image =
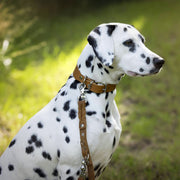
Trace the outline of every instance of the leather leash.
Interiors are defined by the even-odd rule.
[[[108,84],[106,85],[102,83],[95,82],[94,80],[82,75],[79,70],[78,67],[77,65],[73,73],[74,78],[81,83],[79,87],[81,93],[79,97],[78,106],[79,127],[80,135],[80,140],[81,148],[83,159],[81,163],[80,171],[80,178],[79,176],[78,180],[84,180],[88,173],[88,179],[90,180],[94,180],[95,178],[93,164],[90,153],[87,140],[87,136],[86,131],[87,127],[86,118],[86,108],[85,110],[86,104],[86,97],[85,92],[87,89],[93,92],[98,93],[102,93],[109,92],[113,91],[116,87],[116,85],[114,84]]]

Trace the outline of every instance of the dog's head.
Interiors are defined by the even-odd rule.
[[[117,23],[110,23],[108,24],[104,24],[100,25],[90,32],[88,36],[88,42],[92,47],[97,58],[106,66],[112,67],[118,69],[122,72],[128,75],[132,76],[136,76],[138,75],[143,76],[158,73],[164,63],[164,59],[154,53],[145,46],[145,38],[141,35],[139,31],[132,26],[127,24]]]

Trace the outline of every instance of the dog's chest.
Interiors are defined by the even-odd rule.
[[[95,166],[99,164],[107,165],[119,141],[121,130],[120,119],[119,114],[114,107],[115,105],[113,101],[115,94],[111,93],[106,93],[98,94],[87,91],[86,95],[87,99],[86,106],[87,135],[87,139],[89,146],[92,158]],[[69,138],[70,142],[67,144],[70,146],[66,146],[69,150],[74,149],[78,149],[79,151],[75,151],[75,153],[81,154],[80,145],[79,127],[78,110],[78,97],[80,93],[78,88],[79,84],[75,79],[71,77],[55,98],[53,103],[51,109],[55,108],[57,115],[62,121],[63,126],[63,135],[66,134]]]

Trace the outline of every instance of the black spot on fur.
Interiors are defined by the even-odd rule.
[[[43,145],[42,144],[41,140],[39,140],[35,142],[35,146],[38,148],[39,148]]]
[[[91,54],[86,61],[85,64],[86,62],[86,67],[89,67],[87,68],[91,67],[91,63],[93,59],[93,56]]]
[[[16,139],[12,140],[10,144],[9,143],[9,148],[13,146],[16,142]]]
[[[98,164],[94,167],[94,171],[97,171],[99,168],[101,164],[100,163]]]
[[[89,106],[89,102],[87,100],[86,105],[86,107]]]
[[[43,124],[41,122],[37,122],[39,123],[37,124],[38,128],[43,128]]]
[[[131,28],[133,28],[129,25],[126,27]]]
[[[105,63],[105,66],[110,66],[110,63]],[[113,62],[113,59],[111,59],[111,62]]]
[[[101,63],[97,63],[98,68],[101,69],[103,67]]]
[[[149,64],[150,62],[150,58],[148,56],[146,59],[146,63]]]
[[[70,140],[69,136],[66,136],[65,140],[68,144],[70,141]]]
[[[109,72],[105,67],[104,69],[107,74],[109,74]]]
[[[111,36],[116,27],[116,25],[107,25],[108,31],[107,29],[107,33],[110,37]]]
[[[78,66],[79,70],[81,68],[81,64],[79,64]]]
[[[114,67],[113,66],[109,66],[110,69],[114,69]]]
[[[70,75],[68,79],[68,80],[72,78],[73,76],[74,75]],[[80,69],[81,65],[81,63],[79,66]]]
[[[136,51],[134,50],[136,50],[134,41],[131,39],[129,39],[123,42],[123,44],[124,46],[129,47],[129,51],[134,52]]]
[[[2,170],[1,165],[0,167],[0,176],[2,172]]]
[[[33,152],[34,151],[34,147],[33,146],[29,146],[25,148],[27,149],[25,150],[27,154],[29,154]]]
[[[114,55],[114,53],[112,52],[108,52],[108,55]]]
[[[77,86],[80,82],[76,80],[74,80],[74,81],[70,86],[71,89],[77,89]]]
[[[32,144],[32,140],[28,140],[28,143],[31,144]]]
[[[58,110],[54,107],[53,110],[55,112]]]
[[[105,113],[103,111],[102,115],[104,119],[105,117]]]
[[[30,126],[29,125],[27,129],[30,129],[32,127]]]
[[[37,140],[37,136],[33,134],[31,137],[31,141],[34,142],[38,141]]]
[[[79,169],[76,173],[77,177],[78,176],[80,175],[80,171]]]
[[[46,176],[46,175],[43,171],[42,169],[38,168],[34,168],[34,170],[33,168],[34,172],[38,174],[39,176],[40,177],[45,178]]]
[[[86,114],[90,116],[96,114],[96,111],[87,111]]]
[[[110,116],[110,112],[109,110],[106,114],[106,117],[109,117]]]
[[[70,106],[70,101],[68,101],[64,103],[64,108],[63,106],[64,111],[68,111],[70,107],[69,104]]]
[[[68,132],[68,130],[66,126],[63,127],[63,132],[66,133]]]
[[[107,111],[109,106],[109,103],[107,103],[105,109],[105,111]]]
[[[147,57],[145,55],[145,54],[142,53],[141,56],[143,58]]]
[[[91,68],[91,73],[93,73],[94,69],[94,64]]]
[[[43,150],[42,155],[45,159],[51,160],[52,159],[49,153],[48,153],[44,151]]]
[[[59,122],[61,121],[61,119],[57,117],[56,116],[56,121]]]
[[[107,131],[106,128],[103,128],[103,132],[105,133]]]
[[[142,68],[140,68],[139,71],[142,72],[145,70]]]
[[[69,117],[72,119],[75,119],[76,117],[76,110],[75,109],[71,109],[69,113]]]
[[[56,168],[55,168],[52,174],[52,175],[56,177],[57,175],[58,177],[58,172]]]
[[[100,27],[96,27],[94,30],[94,32],[95,32],[99,35],[101,35],[101,33],[99,29],[100,29]]]
[[[14,166],[11,164],[9,164],[8,167],[9,171],[13,171],[14,170]]]
[[[122,30],[125,32],[127,32],[128,29],[126,27]]]
[[[65,96],[66,94],[66,92],[64,90],[61,94],[61,96]]]
[[[66,179],[67,180],[74,180],[74,178],[75,177],[71,176]]]
[[[106,124],[109,129],[111,127],[111,123],[107,120],[106,119]]]
[[[58,148],[57,153],[57,157],[60,158],[60,150]]]
[[[116,142],[116,138],[114,136],[113,143],[113,148],[115,146]]]
[[[71,170],[69,168],[66,172],[66,174],[70,174]]]
[[[107,99],[109,95],[108,91],[107,93],[106,91],[105,99]]]
[[[94,48],[98,47],[97,46],[97,43],[94,37],[90,36],[88,36],[88,39],[87,39],[90,45]]]
[[[98,97],[102,94],[100,93],[95,93],[97,96]]]
[[[145,41],[145,40],[142,35],[138,34],[138,36],[141,40],[143,44]]]

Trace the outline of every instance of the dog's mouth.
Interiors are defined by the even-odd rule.
[[[145,74],[138,73],[133,71],[127,71],[127,73],[126,74],[133,77],[138,76],[143,76],[141,77],[146,76],[156,74],[162,69],[160,68],[161,69],[157,68],[153,68],[155,69],[150,70],[150,72]]]
[[[151,74],[147,73],[149,74],[142,74],[132,71],[127,71],[127,73],[126,74],[133,77],[138,76],[146,76]]]

